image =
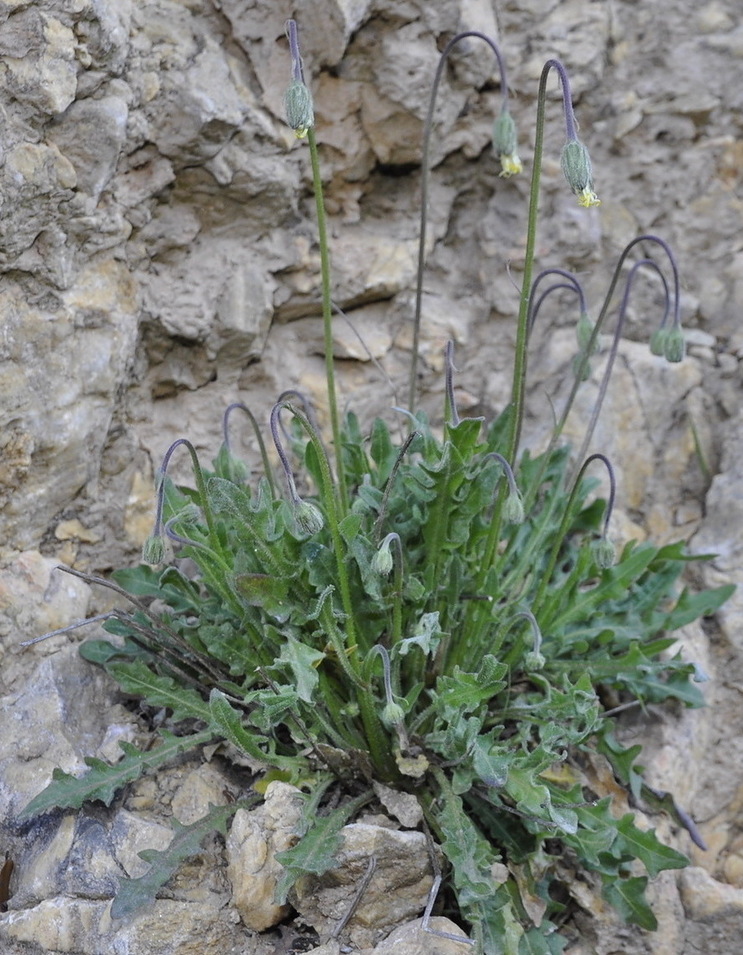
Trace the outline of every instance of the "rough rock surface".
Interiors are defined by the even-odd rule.
[[[336,318],[340,397],[370,416],[405,402],[418,231],[421,133],[437,52],[458,29],[498,33],[508,65],[522,158],[529,169],[537,81],[545,58],[559,56],[570,71],[583,140],[590,146],[601,207],[582,211],[565,188],[557,159],[564,138],[556,80],[550,82],[537,264],[575,269],[585,281],[591,312],[597,312],[621,247],[641,231],[658,232],[675,247],[682,271],[682,311],[690,342],[687,362],[672,370],[647,354],[645,344],[660,309],[657,282],[637,282],[608,398],[592,446],[611,455],[621,477],[616,537],[692,538],[694,550],[719,554],[702,572],[707,585],[743,580],[740,303],[743,298],[743,82],[743,41],[737,0],[591,3],[587,0],[312,0],[0,0],[0,262],[3,333],[0,343],[0,704],[6,717],[0,748],[0,849],[16,860],[10,912],[0,916],[0,948],[9,954],[134,951],[139,954],[282,951],[277,934],[254,939],[239,921],[218,849],[210,846],[168,897],[128,926],[111,926],[106,901],[118,872],[142,874],[138,850],[162,845],[169,815],[190,822],[234,784],[215,767],[188,766],[161,780],[143,779],[110,812],[45,817],[30,833],[15,818],[56,767],[78,773],[86,755],[115,759],[119,740],[136,741],[142,731],[108,682],[75,655],[75,634],[20,650],[18,642],[110,607],[109,597],[51,569],[58,562],[97,574],[133,561],[151,525],[154,472],[168,443],[186,433],[208,460],[220,444],[220,413],[233,400],[245,400],[262,420],[281,389],[300,386],[325,410],[318,326],[320,277],[307,151],[281,121],[288,70],[284,21],[296,15],[315,99],[332,243],[334,298],[362,339]],[[456,340],[459,405],[490,416],[507,402],[518,285],[523,264],[527,178],[501,179],[488,141],[500,95],[494,61],[473,42],[445,71],[433,135],[421,371],[422,404],[436,417],[442,404],[442,345]],[[685,651],[709,671],[708,710],[628,720],[625,729],[644,743],[653,784],[679,790],[711,848],[692,851],[695,868],[661,878],[655,888],[661,930],[653,936],[616,924],[609,910],[578,914],[571,954],[737,952],[742,931],[743,848],[738,821],[742,799],[743,592],[739,591],[716,618],[681,634]],[[531,351],[527,435],[538,445],[562,400],[573,348],[574,303],[565,297],[544,307]],[[609,345],[606,341],[567,432],[578,444]],[[255,444],[239,436],[246,458],[257,461]]]

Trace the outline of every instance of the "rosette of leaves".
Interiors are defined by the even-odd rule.
[[[323,517],[312,535],[295,520],[295,504],[281,497],[265,477],[252,482],[225,447],[192,488],[165,482],[165,526],[179,549],[170,565],[118,571],[114,577],[135,603],[106,622],[113,639],[88,641],[80,652],[106,669],[126,693],[169,712],[178,737],[165,736],[163,757],[220,737],[241,751],[265,779],[282,778],[312,793],[341,790],[349,799],[329,818],[315,799],[303,839],[284,856],[286,894],[294,877],[332,866],[332,838],[318,855],[318,827],[339,826],[364,802],[373,780],[415,794],[449,864],[449,887],[483,952],[561,951],[559,929],[567,895],[555,890],[572,866],[595,872],[605,897],[629,920],[649,929],[656,923],[643,894],[648,878],[688,860],[634,824],[632,813],[613,812],[612,797],[601,789],[596,761],[605,760],[636,799],[644,794],[637,747],[628,750],[617,742],[605,701],[702,704],[693,663],[669,654],[674,630],[715,609],[728,597],[729,587],[693,595],[677,585],[688,556],[681,545],[627,544],[612,567],[598,567],[592,542],[600,532],[605,503],[590,496],[596,482],[585,478],[575,494],[565,487],[567,450],[521,458],[518,472],[526,519],[509,525],[501,517],[508,486],[498,459],[509,429],[507,414],[486,429],[480,419],[463,419],[436,437],[420,413],[411,437],[401,443],[381,419],[365,434],[352,414],[344,421],[343,450],[348,508],[344,513],[322,444],[311,430],[292,433],[299,486],[317,489],[306,497]],[[156,765],[158,748],[142,754],[127,746],[124,773],[97,760],[80,780],[60,773],[25,813],[97,798],[109,803],[117,787]],[[389,532],[399,537],[391,573],[380,573],[376,554]],[[538,654],[526,610],[542,632]]]

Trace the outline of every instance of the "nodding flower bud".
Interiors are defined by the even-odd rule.
[[[507,523],[516,524],[524,523],[525,515],[523,503],[520,493],[517,491],[510,491],[503,504],[502,516]]]
[[[392,571],[394,564],[394,559],[390,550],[391,538],[390,534],[382,541],[371,562],[371,566],[373,571],[381,576],[388,576]]]
[[[152,534],[146,540],[142,549],[142,559],[144,563],[154,565],[162,563],[165,555],[165,544],[160,534]]]
[[[292,504],[292,510],[295,522],[300,532],[311,536],[319,532],[324,527],[324,521],[323,516],[319,508],[310,502],[299,499]]]
[[[661,327],[655,330],[652,334],[650,340],[650,350],[652,354],[659,357],[664,357],[666,342],[670,329]]]
[[[594,559],[598,567],[603,570],[608,569],[614,565],[616,559],[615,548],[611,541],[606,536],[602,536],[594,542],[592,546]]]
[[[501,162],[501,177],[508,177],[522,172],[523,166],[517,152],[517,133],[515,123],[508,109],[503,109],[494,123],[493,130],[493,147]]]
[[[664,356],[668,362],[675,363],[681,362],[685,356],[685,341],[682,329],[679,327],[673,327],[668,331],[663,344],[663,352]]]
[[[384,724],[389,727],[395,727],[400,725],[404,719],[404,711],[401,706],[393,701],[391,701],[384,706],[381,715],[381,719]]]
[[[309,129],[314,126],[314,115],[312,95],[308,87],[300,80],[294,79],[286,91],[284,99],[285,112],[288,125],[293,129],[298,138],[304,138],[307,134]]]
[[[524,657],[524,669],[529,671],[542,670],[546,662],[544,655],[538,651],[528,651]]]
[[[561,156],[561,167],[566,180],[572,191],[578,198],[579,204],[584,207],[589,207],[599,205],[600,201],[593,188],[592,167],[589,153],[585,145],[576,138],[568,141],[563,148]]]

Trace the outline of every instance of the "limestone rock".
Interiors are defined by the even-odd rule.
[[[345,930],[353,943],[362,947],[372,945],[394,926],[419,914],[424,910],[434,880],[424,834],[419,832],[405,832],[374,825],[355,823],[343,828],[341,832],[343,842],[337,854],[338,865],[319,878],[305,877],[298,882],[290,897],[300,916],[322,934],[329,934],[348,911],[371,861],[375,860],[376,867],[355,911]]]
[[[301,800],[295,788],[279,782],[273,782],[267,787],[265,804],[252,811],[238,810],[234,817],[227,841],[228,868],[227,873],[232,886],[232,903],[244,924],[255,931],[263,931],[281,921],[290,911],[289,906],[276,904],[274,898],[277,885],[283,870],[274,855],[288,848],[296,842],[295,830],[301,816]]]
[[[424,930],[422,918],[399,926],[384,940],[375,947],[373,955],[461,955],[470,947],[463,944],[469,938],[457,925],[447,918],[435,917],[429,920],[429,931]],[[455,936],[458,938],[448,938],[443,935]]]
[[[49,898],[33,908],[7,913],[0,923],[0,940],[4,945],[21,944],[32,945],[52,955],[75,952],[81,955],[108,955],[113,951],[131,951],[141,955],[222,955],[226,952],[238,951],[243,955],[272,955],[275,946],[267,940],[254,938],[225,914],[224,910],[200,904],[170,900],[158,900],[150,910],[134,916],[123,925],[111,920],[109,913],[110,902],[64,897]]]

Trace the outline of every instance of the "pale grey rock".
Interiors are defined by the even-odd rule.
[[[110,899],[117,891],[120,877],[125,873],[114,856],[112,844],[105,826],[98,820],[84,815],[66,814],[58,827],[51,818],[38,820],[31,830],[33,841],[26,845],[18,866],[18,874],[12,904],[14,909],[28,909],[53,896],[81,897],[97,899]]]
[[[0,691],[4,696],[22,689],[28,677],[29,670],[34,669],[42,659],[56,653],[67,644],[69,638],[61,635],[27,648],[21,647],[21,643],[85,618],[91,595],[90,587],[83,581],[56,569],[57,561],[43,556],[37,551],[29,551],[12,556],[0,570]]]
[[[136,298],[132,280],[124,266],[113,260],[98,259],[84,270],[70,289],[41,307],[26,304],[22,287],[8,282],[1,297],[7,316],[4,343],[4,361],[0,370],[0,392],[4,399],[4,425],[10,426],[12,452],[0,493],[4,507],[1,522],[6,545],[24,548],[39,540],[48,524],[97,473],[113,410],[112,404],[132,361],[136,338]]]
[[[434,917],[429,920],[428,931],[424,929],[422,918],[401,925],[374,948],[373,955],[461,955],[471,950],[472,946],[468,944],[468,937],[464,931],[449,919],[444,917]],[[454,938],[446,938],[443,934],[457,936],[461,941]]]
[[[679,878],[681,897],[687,919],[684,940],[688,950],[693,952],[718,951],[736,951],[743,931],[743,889],[722,883],[712,878],[703,868],[692,867],[680,873]]]
[[[228,917],[229,913],[211,906],[171,900],[158,900],[150,910],[135,914],[124,925],[110,919],[110,902],[65,897],[60,896],[45,900],[33,908],[7,913],[0,922],[0,940],[4,945],[23,944],[50,954],[105,955],[134,952],[138,955],[222,955],[226,952],[238,952],[242,955],[272,955],[275,946],[270,941],[253,937]]]
[[[433,883],[432,869],[424,834],[419,832],[405,832],[379,826],[354,823],[341,829],[342,844],[337,853],[337,866],[320,877],[304,876],[290,893],[290,899],[302,918],[322,934],[330,934],[349,909],[371,860],[375,860],[376,867],[355,911],[344,932],[359,947],[372,945],[396,925],[423,912]]]
[[[263,931],[279,923],[290,911],[289,905],[279,905],[274,901],[276,889],[284,869],[275,858],[276,854],[291,847],[296,841],[295,831],[301,817],[302,798],[296,788],[280,782],[273,782],[267,787],[264,804],[255,810],[238,810],[234,816],[226,844],[228,862],[227,874],[232,886],[232,904],[247,927],[257,931]]]
[[[418,799],[412,794],[397,791],[380,783],[375,782],[374,787],[375,793],[385,809],[401,823],[405,828],[416,828],[421,822],[423,818],[422,808]]]
[[[173,837],[173,828],[164,821],[148,818],[143,814],[121,809],[116,811],[110,823],[109,833],[115,857],[127,878],[140,878],[149,870],[150,864],[140,857],[139,852],[152,849],[162,851],[166,849]]]
[[[60,213],[61,202],[70,199],[77,180],[74,168],[54,144],[22,142],[6,152],[4,165],[0,171],[0,207],[4,212],[0,235],[0,264],[7,265],[32,245],[44,231],[53,226]]]
[[[160,153],[180,165],[199,163],[215,155],[242,124],[246,111],[231,75],[230,65],[213,37],[203,35],[195,18],[190,18],[171,4],[175,17],[158,19],[154,34],[164,46],[173,45],[179,52],[161,75],[160,86],[154,98],[142,107],[147,121],[147,139],[155,143]],[[150,21],[145,21],[146,28],[152,25]]]
[[[75,35],[68,25],[46,12],[32,9],[19,12],[11,21],[14,34],[9,39],[5,63],[7,89],[18,102],[37,113],[55,115],[62,113],[75,99],[77,80],[77,70],[75,60]]]
[[[125,142],[128,106],[123,97],[109,96],[98,99],[78,100],[72,104],[64,114],[50,129],[49,137],[74,167],[76,176],[76,187],[86,193],[97,203],[102,191],[110,184]]]
[[[190,825],[207,815],[212,806],[224,805],[226,800],[225,793],[230,790],[229,782],[223,773],[212,763],[204,763],[188,771],[183,777],[170,802],[170,808],[174,817],[184,826]]]
[[[65,772],[78,773],[85,771],[84,757],[95,754],[103,738],[106,724],[117,720],[120,712],[111,710],[114,687],[107,676],[80,658],[75,645],[57,645],[57,651],[37,664],[27,686],[19,688],[4,700],[6,719],[13,732],[0,742],[0,801],[4,817],[13,817],[50,782],[54,768],[61,767]]]

